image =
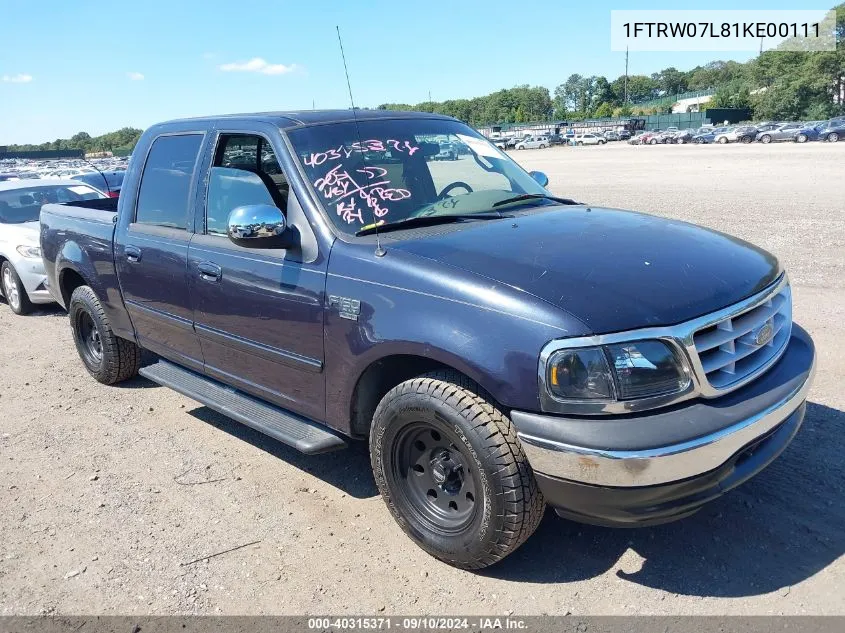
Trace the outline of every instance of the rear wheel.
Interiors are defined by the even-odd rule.
[[[771,143],[772,139],[773,138],[769,135],[763,135],[760,139],[761,142],[765,144]]]
[[[370,454],[376,483],[393,517],[409,537],[428,553],[453,566],[468,569],[479,569],[493,564],[514,551],[534,532],[543,515],[544,501],[511,422],[474,383],[454,372],[438,371],[401,383],[383,398],[374,415],[370,438]]]
[[[830,142],[838,142],[840,137],[838,133],[837,132],[833,132],[828,135],[827,140]]]
[[[800,143],[804,143],[808,141],[808,136],[804,134],[800,134],[796,136],[796,142]]]
[[[749,136],[745,136],[741,137],[741,142],[744,144],[750,144],[753,140],[753,138]]]
[[[2,286],[3,294],[9,306],[14,313],[19,315],[23,315],[32,311],[33,305],[30,300],[23,284],[13,266],[9,261],[5,261],[0,268],[0,281],[2,281]]]
[[[68,310],[74,341],[78,352],[88,372],[98,381],[104,384],[113,384],[137,376],[141,361],[141,350],[133,342],[117,337],[112,330],[108,319],[99,300],[91,288],[87,286],[81,286],[74,290],[69,303]]]
[[[718,139],[718,143],[722,144],[726,144],[728,141],[729,140],[725,137],[721,137]]]

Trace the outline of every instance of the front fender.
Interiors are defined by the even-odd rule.
[[[396,253],[374,261],[357,259],[335,268],[342,260],[333,250],[330,270],[345,270],[356,274],[330,273],[327,280],[327,309],[324,322],[325,332],[327,421],[334,428],[349,429],[350,406],[358,379],[372,363],[391,356],[411,355],[434,360],[459,371],[475,381],[505,407],[533,411],[539,410],[537,366],[541,348],[552,339],[586,334],[586,326],[567,317],[566,313],[521,291],[454,269],[432,270],[433,262]],[[341,299],[350,299],[352,303],[343,304]]]

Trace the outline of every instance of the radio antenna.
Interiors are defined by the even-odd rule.
[[[363,152],[363,144],[357,117],[348,69],[341,37],[339,26],[336,25],[337,36],[343,63],[353,117],[359,144]],[[372,210],[372,215],[377,245],[375,253],[376,257],[383,257],[387,252],[381,247],[380,238],[378,231],[378,222],[374,210]]]

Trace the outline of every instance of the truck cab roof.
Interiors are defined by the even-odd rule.
[[[405,119],[432,119],[455,120],[451,117],[432,113],[404,111],[381,110],[341,109],[323,110],[284,111],[234,114],[198,117],[172,120],[158,124],[154,127],[166,127],[179,124],[238,120],[243,121],[250,120],[273,124],[283,129],[316,124],[371,120],[400,118]]]

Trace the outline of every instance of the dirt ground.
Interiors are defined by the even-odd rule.
[[[48,308],[28,317],[17,317],[0,304],[0,614],[350,613],[363,614],[845,614],[845,394],[841,388],[845,374],[845,143],[760,146],[566,147],[513,153],[526,168],[546,171],[554,192],[594,204],[632,208],[700,223],[760,244],[781,256],[794,284],[795,318],[815,337],[819,365],[803,430],[779,460],[755,479],[682,522],[654,528],[615,530],[578,525],[548,514],[532,539],[504,562],[482,573],[459,572],[427,556],[403,536],[376,493],[364,444],[341,453],[306,458],[171,391],[139,378],[118,387],[103,387],[88,377],[76,355],[64,313]]]

